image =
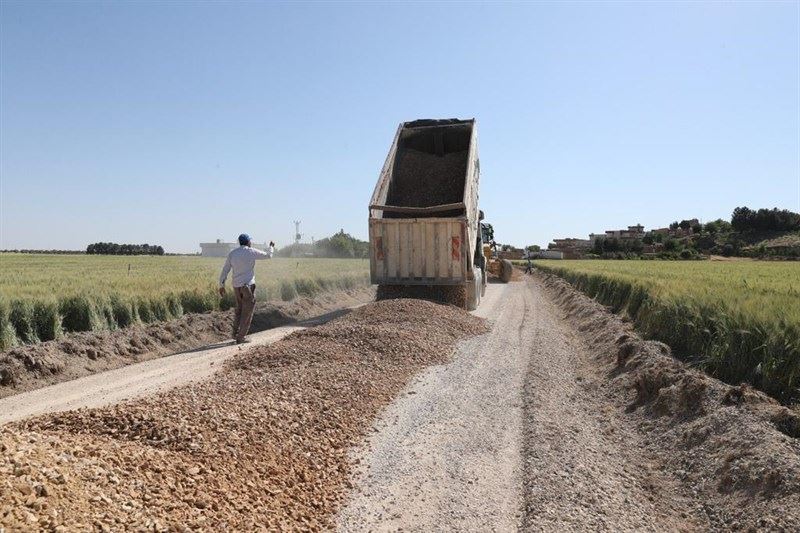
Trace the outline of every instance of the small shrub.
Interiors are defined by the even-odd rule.
[[[117,328],[117,322],[116,322],[112,306],[109,298],[97,298],[94,303],[94,305],[99,322],[97,326],[93,329],[110,329],[112,330]]]
[[[165,300],[160,298],[152,298],[149,303],[152,314],[152,321],[155,322],[165,321],[170,319],[169,309]]]
[[[734,255],[735,251],[733,244],[729,243],[725,243],[722,248],[721,253],[723,256],[728,257]]]
[[[62,326],[65,331],[72,332],[90,331],[97,328],[99,322],[94,307],[89,299],[82,295],[77,295],[62,299],[59,304],[59,312],[62,317]]]
[[[151,310],[150,301],[145,299],[139,298],[136,303],[136,309],[138,318],[141,322],[146,323],[150,323],[155,321],[155,316],[152,309]]]
[[[235,293],[232,291],[226,291],[225,295],[220,298],[219,303],[219,309],[223,310],[227,310],[235,307],[236,303]]]
[[[281,282],[281,299],[284,301],[291,301],[297,297],[297,293],[295,285],[292,281],[285,280]]]
[[[61,319],[57,303],[50,301],[37,301],[34,305],[34,312],[33,316],[36,333],[40,341],[47,341],[55,339],[62,334]]]
[[[355,288],[357,284],[356,279],[350,276],[343,276],[339,281],[338,285],[341,289],[346,290],[350,290]]]
[[[136,312],[135,305],[130,301],[123,300],[121,297],[115,295],[111,297],[110,302],[114,321],[119,328],[124,328],[129,326],[136,321]]]
[[[0,299],[0,350],[5,350],[17,344],[18,342],[14,329],[9,320],[9,307],[6,301]]]
[[[166,297],[166,303],[170,314],[173,318],[177,318],[183,315],[183,310],[180,299],[177,295],[173,294],[168,294]]]
[[[24,343],[33,343],[38,341],[34,325],[34,305],[29,301],[16,300],[11,302],[9,314],[9,320],[14,329],[17,338]]]
[[[317,294],[320,290],[319,286],[314,280],[306,278],[295,279],[295,285],[297,294],[304,296],[312,297]]]
[[[219,304],[217,300],[218,296],[197,290],[191,291],[183,291],[179,297],[182,308],[185,313],[201,313],[213,310],[217,308]]]
[[[256,299],[260,301],[267,301],[271,299],[270,287],[256,286]]]

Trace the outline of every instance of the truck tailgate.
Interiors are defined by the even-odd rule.
[[[461,284],[467,282],[467,258],[469,253],[466,227],[467,223],[465,218],[401,218],[395,219],[371,218],[369,222],[369,234],[371,250],[370,259],[371,280],[373,284],[383,284],[444,285]]]

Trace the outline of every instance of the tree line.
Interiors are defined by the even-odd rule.
[[[793,212],[786,209],[778,210],[778,208],[753,210],[747,207],[738,207],[734,209],[731,220],[731,224],[734,229],[738,231],[793,231],[800,230],[800,213]]]
[[[165,254],[164,248],[160,245],[140,244],[123,244],[100,242],[87,245],[86,254],[93,255],[163,255]]]
[[[83,250],[60,250],[52,249],[48,250],[26,249],[5,249],[0,251],[0,253],[11,253],[34,254],[46,254],[69,255],[83,254],[86,252]]]

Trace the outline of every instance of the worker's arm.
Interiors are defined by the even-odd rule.
[[[221,295],[224,295],[225,290],[224,287],[227,277],[231,269],[231,264],[230,257],[227,257],[219,278],[219,291]]]
[[[255,258],[256,260],[267,259],[271,258],[271,254],[267,252],[265,252],[255,248],[251,248],[252,252],[255,254]]]

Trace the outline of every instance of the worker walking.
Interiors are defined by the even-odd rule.
[[[271,258],[272,253],[259,250],[251,247],[251,238],[246,234],[242,234],[238,237],[239,247],[229,253],[220,275],[219,284],[219,292],[221,296],[225,296],[225,284],[228,274],[232,270],[232,281],[236,304],[233,326],[233,337],[237,344],[248,342],[245,338],[249,330],[255,306],[255,260]]]

